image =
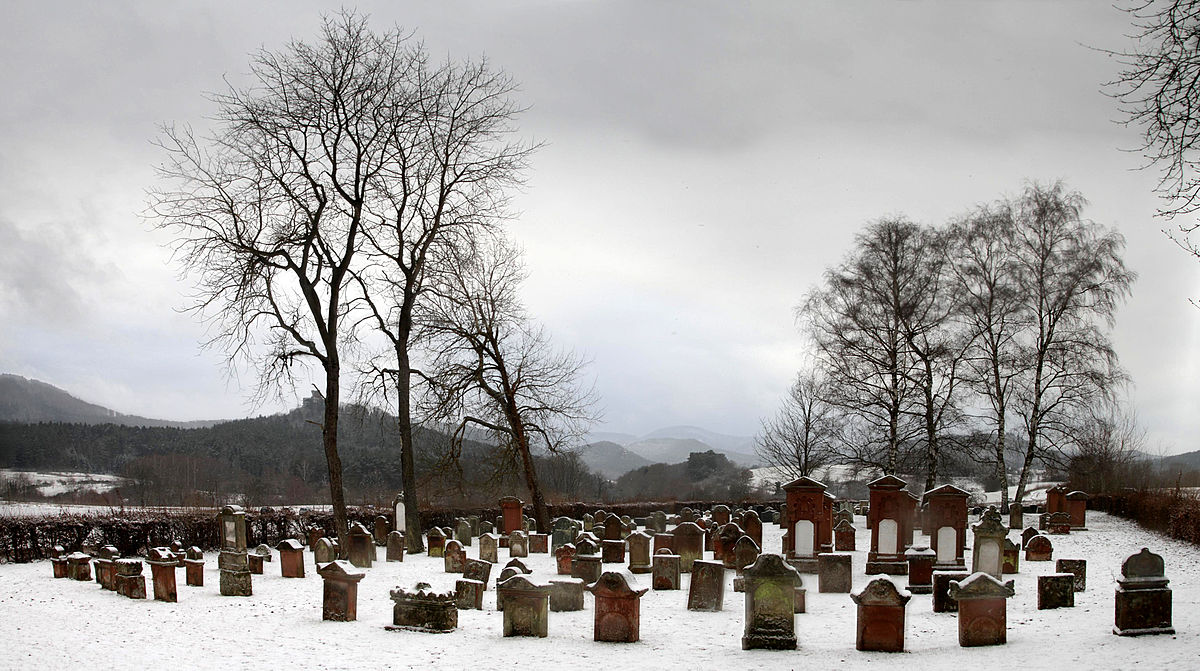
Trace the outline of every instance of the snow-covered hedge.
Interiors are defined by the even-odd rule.
[[[1181,490],[1139,490],[1116,495],[1101,495],[1093,497],[1089,502],[1089,507],[1130,519],[1147,528],[1164,534],[1170,537],[1200,545],[1200,496],[1195,491]]]

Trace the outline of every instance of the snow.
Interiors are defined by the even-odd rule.
[[[53,578],[49,561],[0,565],[1,668],[84,665],[88,668],[139,669],[158,665],[165,659],[190,668],[272,668],[280,659],[297,660],[306,668],[437,668],[512,669],[523,659],[530,668],[635,669],[686,662],[686,668],[851,669],[903,663],[921,669],[961,671],[962,667],[1005,669],[1074,668],[1085,664],[1095,668],[1196,668],[1200,646],[1200,569],[1196,547],[1158,536],[1121,519],[1089,511],[1087,531],[1052,537],[1057,558],[1085,558],[1088,562],[1088,590],[1077,594],[1074,609],[1036,610],[1036,576],[1054,572],[1054,562],[1021,562],[1022,573],[1014,576],[1016,596],[1008,600],[1008,645],[965,649],[958,647],[956,614],[932,612],[930,595],[913,595],[907,607],[905,654],[867,653],[855,651],[856,607],[848,594],[818,594],[815,575],[804,574],[808,613],[795,615],[798,651],[743,651],[744,595],[732,591],[733,571],[727,571],[724,610],[715,613],[686,611],[688,575],[681,591],[648,591],[641,602],[641,641],[633,644],[594,643],[592,596],[583,612],[550,612],[548,639],[502,638],[502,613],[495,611],[494,582],[488,585],[483,611],[460,611],[458,630],[441,635],[383,629],[391,623],[390,589],[425,581],[441,592],[452,589],[457,575],[443,573],[443,559],[410,554],[403,563],[377,562],[358,586],[358,622],[345,623],[321,621],[321,581],[306,550],[306,579],[285,579],[268,563],[265,575],[253,577],[253,597],[220,597],[215,553],[206,554],[205,588],[188,587],[178,571],[178,604],[129,600],[89,583]],[[1115,580],[1123,560],[1144,546],[1163,556],[1173,592],[1175,635],[1129,638],[1112,635]],[[539,580],[555,577],[553,554],[534,554],[525,561]],[[866,586],[865,551],[853,552],[855,590]],[[781,529],[764,525],[765,547],[780,549]],[[869,537],[859,516],[857,547],[868,548]],[[478,542],[467,553],[478,556]]]
[[[84,490],[92,490],[98,493],[104,493],[120,487],[127,482],[126,478],[109,474],[101,474],[70,472],[43,472],[0,469],[0,480],[27,481],[36,488],[41,496],[50,497],[68,492]]]

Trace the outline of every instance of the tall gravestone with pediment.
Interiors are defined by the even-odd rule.
[[[766,649],[787,650],[796,649],[795,623],[796,587],[800,582],[800,575],[780,555],[766,554],[758,556],[754,563],[744,569],[745,589],[745,627],[742,642],[742,649]]]
[[[928,506],[926,529],[931,539],[930,546],[936,555],[934,566],[936,570],[965,570],[964,554],[967,528],[967,503],[969,493],[952,485],[947,484],[927,491],[923,497]]]
[[[800,570],[806,572],[817,572],[817,555],[823,552],[829,552],[833,548],[823,547],[824,530],[821,528],[825,521],[825,497],[826,485],[809,477],[801,477],[784,486],[788,524],[784,537],[784,555]]]
[[[907,591],[901,590],[887,577],[873,579],[861,592],[850,595],[858,607],[856,648],[861,651],[902,652],[904,649],[906,605],[912,596]]]
[[[600,642],[637,642],[640,638],[640,600],[648,588],[639,589],[633,575],[622,572],[604,572],[597,581],[585,588],[592,593],[595,600],[594,617],[594,640]]]
[[[1007,630],[1006,609],[1007,599],[1014,595],[1013,581],[1002,582],[987,574],[981,572],[973,574],[964,580],[950,582],[948,596],[957,604],[959,627],[959,644],[963,647],[969,647],[1005,644]]]
[[[239,506],[224,506],[218,514],[218,524],[221,534],[221,543],[218,561],[220,576],[220,593],[224,596],[252,596],[251,576],[246,548],[245,511]]]
[[[905,491],[906,481],[891,475],[886,475],[869,483],[870,501],[867,522],[871,532],[871,542],[866,569],[866,574],[877,574],[906,575],[908,565],[904,555],[906,543],[911,545],[913,518],[915,510],[915,499]]]
[[[1116,592],[1114,634],[1125,636],[1164,634],[1175,634],[1172,619],[1172,593],[1165,575],[1163,558],[1143,547],[1140,552],[1129,557],[1123,562]]]
[[[972,572],[984,572],[998,580],[1003,577],[1003,542],[1007,535],[1008,529],[996,508],[989,506],[984,512],[980,521],[971,527],[973,533]]]

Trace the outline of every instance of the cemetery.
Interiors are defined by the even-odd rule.
[[[384,519],[372,532],[353,524],[348,560],[336,560],[330,540],[317,534],[247,549],[246,515],[233,505],[215,515],[222,532],[217,550],[184,549],[180,542],[128,557],[109,545],[91,554],[54,547],[51,560],[0,565],[0,610],[11,623],[0,639],[12,662],[37,657],[120,668],[136,659],[150,663],[166,646],[210,665],[266,665],[286,654],[317,668],[371,668],[389,665],[500,668],[519,657],[557,666],[587,661],[618,669],[686,658],[693,664],[780,669],[811,665],[852,668],[890,661],[897,654],[924,669],[959,669],[965,664],[1036,669],[1102,659],[1102,668],[1118,668],[1151,659],[1168,669],[1193,664],[1200,639],[1200,574],[1194,548],[1104,513],[1087,511],[1087,526],[1053,538],[1054,561],[1023,561],[1001,575],[998,548],[1050,542],[1044,533],[1011,525],[994,509],[927,518],[943,534],[937,551],[919,516],[902,518],[896,528],[832,502],[842,528],[855,527],[854,550],[797,551],[795,531],[832,528],[821,505],[814,524],[761,524],[762,548],[735,523],[750,512],[722,506],[624,520],[607,514],[597,544],[583,519],[557,518],[560,544],[553,550],[527,541],[540,534],[524,531],[517,502],[508,502],[497,528],[513,527],[503,548],[494,533],[474,534],[465,517],[449,527],[431,527],[424,535],[440,540],[437,551],[395,556],[396,536]],[[908,562],[876,571],[871,562]],[[1037,524],[1036,514],[1026,514],[1022,524]],[[677,526],[689,540],[674,542]],[[650,555],[650,538],[663,543]],[[810,544],[823,545],[819,530]]]

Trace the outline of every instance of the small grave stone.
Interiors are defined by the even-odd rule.
[[[376,553],[373,535],[361,524],[356,523],[349,526],[349,562],[354,566],[360,568],[372,568]]]
[[[469,580],[474,580],[482,582],[485,590],[490,578],[490,573],[492,569],[492,564],[486,561],[471,559],[466,559],[463,568],[463,578]]]
[[[510,533],[508,537],[509,541],[508,547],[510,556],[514,558],[527,557],[529,553],[528,550],[528,538],[525,531],[517,530]]]
[[[693,522],[685,522],[676,526],[673,531],[673,542],[672,549],[681,557],[681,570],[685,573],[692,571],[692,563],[703,558],[704,531]]]
[[[680,590],[681,578],[681,568],[679,555],[672,554],[668,548],[661,549],[653,556],[652,573],[652,586],[654,590]]]
[[[303,547],[297,539],[285,539],[276,546],[280,556],[281,575],[285,578],[305,578]]]
[[[1056,512],[1050,514],[1047,520],[1047,525],[1048,533],[1054,535],[1066,535],[1071,533],[1071,518],[1068,512]]]
[[[1038,576],[1038,585],[1037,606],[1038,610],[1054,609],[1074,606],[1074,574],[1068,573],[1051,573]]]
[[[549,535],[540,533],[532,533],[528,535],[528,547],[529,553],[542,554],[548,553],[549,549]]]
[[[332,540],[326,537],[320,537],[317,541],[314,551],[314,564],[321,564],[328,563],[337,560],[337,553]]]
[[[1021,529],[1023,526],[1023,505],[1014,501],[1009,507],[1009,529]]]
[[[585,584],[583,580],[576,578],[557,578],[549,580],[549,609],[553,612],[560,612],[579,611],[584,609],[584,592]]]
[[[576,555],[588,555],[586,556],[598,555],[600,546],[585,535],[575,542],[576,550]]]
[[[167,548],[160,547],[149,550],[147,561],[151,566],[154,600],[174,603],[178,601],[175,570],[179,564],[174,553]]]
[[[1086,590],[1086,575],[1087,561],[1083,559],[1057,559],[1055,565],[1055,569],[1057,573],[1071,573],[1074,577],[1074,591],[1079,592]]]
[[[852,556],[848,554],[832,553],[822,553],[817,556],[818,562],[818,592],[823,593],[850,593],[852,589]]]
[[[471,525],[469,521],[465,519],[460,519],[455,530],[455,540],[457,540],[465,547],[470,547],[472,544],[472,539],[473,537]]]
[[[650,558],[650,551],[652,538],[648,533],[641,531],[634,531],[627,536],[626,540],[629,550],[629,572],[636,574],[650,573],[652,569]]]
[[[664,549],[673,551],[672,545],[673,543],[673,534],[661,533],[662,532],[654,534],[653,553],[655,554]]]
[[[378,546],[386,546],[387,535],[391,530],[391,524],[389,519],[385,516],[380,515],[375,518],[372,529],[374,542]]]
[[[264,561],[270,561],[270,549],[264,545],[260,545],[253,550],[247,553],[248,565],[251,574],[260,575],[264,574]]]
[[[393,613],[393,625],[385,628],[391,630],[401,629],[437,633],[453,631],[458,625],[459,594],[457,590],[457,585],[475,582],[468,580],[458,580],[455,592],[436,593],[428,583],[417,583],[411,591],[400,588],[390,591],[390,598],[394,602]]]
[[[1038,517],[1038,527],[1037,527],[1040,532],[1044,532],[1048,531],[1049,527],[1049,521],[1050,513],[1041,513]]]
[[[902,652],[904,648],[905,608],[911,596],[907,591],[899,590],[890,578],[884,577],[873,579],[860,593],[852,593],[851,597],[858,606],[856,648],[861,651]]]
[[[1070,529],[1077,531],[1081,531],[1086,530],[1086,505],[1089,495],[1081,491],[1073,491],[1066,494],[1065,499],[1065,509],[1068,514],[1070,522]]]
[[[850,521],[844,519],[838,522],[834,529],[835,549],[839,552],[848,552],[855,551],[855,539],[856,529]]]
[[[1002,574],[1014,574],[1019,573],[1020,555],[1020,548],[1016,543],[1006,537],[1003,541],[1003,557]]]
[[[728,506],[721,504],[720,505],[714,506],[711,511],[711,517],[718,525],[722,526],[727,524],[730,522],[731,516],[730,510]]]
[[[347,622],[356,620],[358,582],[362,580],[366,574],[346,560],[337,560],[318,566],[317,571],[323,580],[322,620]]]
[[[406,546],[406,540],[404,534],[398,531],[390,531],[387,537],[386,552],[386,562],[403,562]]]
[[[1040,533],[1035,527],[1028,527],[1021,532],[1021,548],[1024,549],[1030,539],[1040,534]]]
[[[185,572],[185,581],[187,586],[197,586],[202,587],[204,584],[204,559],[203,552],[196,546],[192,546],[187,549],[184,562]]]
[[[730,522],[720,528],[714,539],[714,559],[722,561],[727,568],[734,568],[735,561],[733,555],[733,549],[739,539],[747,535],[737,523]]]
[[[465,549],[461,543],[457,540],[448,540],[443,548],[444,570],[447,573],[462,573],[467,557]]]
[[[601,557],[594,555],[584,555],[576,554],[572,562],[572,569],[571,576],[582,580],[587,583],[592,583],[598,580],[603,571],[602,566]]]
[[[52,551],[52,555],[51,559],[53,574],[53,578],[68,578],[68,562],[65,555],[65,549],[60,545],[55,545]]]
[[[757,557],[754,563],[744,569],[746,600],[745,609],[746,619],[742,645],[742,649],[758,649],[791,650],[796,648],[797,642],[795,634],[794,617],[796,605],[796,589],[800,582],[800,576],[792,566],[788,565],[780,555],[766,554]]]
[[[602,557],[603,563],[624,563],[625,559],[625,541],[621,540],[611,540],[607,539],[601,542]]]
[[[728,553],[734,561],[725,563],[728,566],[732,565],[738,575],[743,575],[745,568],[755,563],[760,554],[760,549],[757,543],[748,535],[744,535],[735,543],[732,552]]]
[[[463,578],[456,581],[455,595],[456,599],[456,607],[460,610],[483,610],[482,600],[486,587],[485,583],[477,580]],[[484,562],[484,564],[491,565]]]
[[[914,594],[930,594],[932,590],[932,576],[937,553],[931,548],[920,546],[914,546],[906,551],[905,555],[909,565],[907,590]]]
[[[722,610],[724,593],[724,566],[721,562],[701,560],[697,559],[693,563],[691,576],[687,609],[692,610],[716,612]]]
[[[550,586],[533,582],[523,575],[514,575],[497,586],[498,594],[503,594],[505,606],[503,620],[503,633],[504,637],[517,636],[546,637],[548,632],[548,619]]]
[[[482,533],[479,538],[479,559],[487,562],[494,563],[498,563],[498,556],[499,538],[496,534],[490,533]]]
[[[638,589],[638,584],[631,573],[610,571],[602,574],[598,580],[586,588],[593,594],[595,600],[594,619],[594,642],[637,642],[640,637],[640,598],[646,593],[647,588]]]
[[[738,524],[743,530],[745,534],[754,540],[757,545],[761,548],[763,543],[762,536],[762,521],[757,512],[748,509],[742,516]]]
[[[99,551],[99,556],[94,560],[95,576],[96,582],[100,584],[102,588],[111,591],[115,591],[116,587],[115,580],[115,559],[119,558],[119,553],[114,546],[104,546]],[[70,565],[68,560],[67,570],[68,577],[72,577]],[[111,547],[111,553],[108,551]],[[63,561],[67,561],[66,557]]]
[[[1129,557],[1123,562],[1116,592],[1114,634],[1125,636],[1175,634],[1172,622],[1172,593],[1165,575],[1163,558],[1143,547],[1140,552]]]
[[[934,613],[947,612],[957,612],[958,604],[950,595],[950,584],[955,581],[963,581],[972,575],[964,572],[935,571],[933,576],[932,608]]]
[[[487,533],[496,533],[496,528],[492,521],[484,519],[480,519],[478,525],[478,532],[475,536],[481,536]]]
[[[435,527],[428,531],[426,535],[427,548],[427,556],[432,558],[435,557],[443,557],[446,539],[445,534],[441,528]]]
[[[497,591],[496,603],[497,605],[497,611],[503,612],[505,608],[504,600],[505,593],[498,591],[500,584],[512,577],[516,576],[523,575],[518,569],[509,567],[502,569],[496,581]]]
[[[598,546],[603,539],[604,541],[607,534],[607,525],[601,521],[597,521],[593,526],[591,532],[597,539],[596,541]]]
[[[574,543],[567,543],[557,547],[554,551],[556,562],[556,571],[558,575],[571,575],[572,571],[572,564],[576,553],[576,549]]]
[[[322,528],[315,526],[311,526],[306,529],[306,534],[307,544],[309,548],[315,551],[315,547],[319,539],[325,536],[325,532]]]
[[[592,531],[594,524],[594,516],[590,513],[585,513],[582,518],[583,524],[583,531]]]
[[[948,598],[957,605],[959,624],[959,643],[961,647],[970,647],[1005,644],[1007,631],[1006,612],[1007,599],[1014,595],[1013,580],[1004,583],[981,571],[963,579],[950,582]]]
[[[1025,550],[1025,559],[1027,562],[1034,561],[1051,561],[1053,552],[1053,546],[1051,541],[1048,536],[1040,534],[1030,539],[1026,545]]]
[[[142,573],[143,567],[141,560],[134,558],[123,558],[115,561],[116,571],[116,589],[117,593],[132,599],[146,599],[146,594],[145,578]]]
[[[518,558],[512,558],[505,566],[504,568],[513,568],[518,570],[522,574],[527,575],[532,573],[532,570],[523,562]]]

